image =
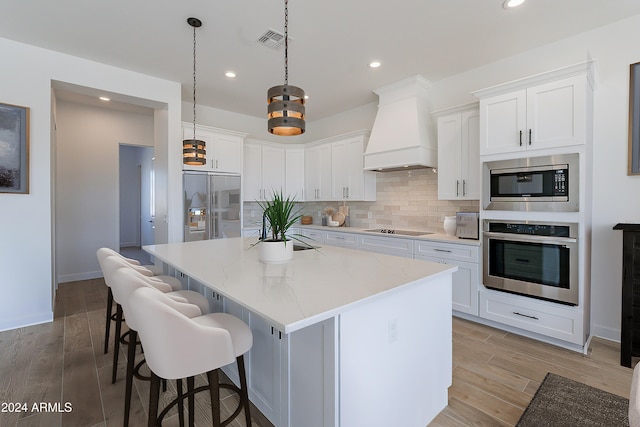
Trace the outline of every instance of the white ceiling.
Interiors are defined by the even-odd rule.
[[[640,0],[530,0],[515,10],[506,10],[501,7],[503,0],[290,0],[289,12],[289,83],[303,88],[308,93],[307,120],[312,121],[377,100],[371,90],[419,73],[432,82],[526,50],[640,13]],[[259,45],[256,41],[269,27],[282,32],[284,23],[284,0],[2,0],[0,19],[0,37],[34,45],[182,83],[183,100],[191,101],[193,30],[185,21],[190,15],[202,19],[203,25],[197,32],[197,103],[259,117],[266,116],[266,89],[284,83],[284,52]],[[368,62],[377,58],[384,63],[380,69],[368,69]],[[228,69],[238,74],[233,80],[223,76]]]

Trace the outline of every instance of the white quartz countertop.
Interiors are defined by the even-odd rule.
[[[457,271],[455,266],[325,245],[318,250],[295,251],[293,260],[285,264],[263,264],[258,259],[258,247],[249,247],[258,240],[254,237],[246,237],[144,246],[144,250],[160,260],[174,267],[218,293],[257,314],[284,333],[289,333],[335,316],[355,305],[374,298],[381,298],[405,286],[412,286],[429,278]]]

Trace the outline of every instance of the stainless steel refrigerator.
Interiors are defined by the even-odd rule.
[[[235,237],[241,237],[240,209],[241,205],[241,182],[240,175],[184,171],[183,176],[184,206],[184,241],[191,241]]]

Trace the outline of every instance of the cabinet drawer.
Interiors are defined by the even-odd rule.
[[[300,234],[308,238],[308,240],[302,239],[312,245],[317,244],[325,244],[327,232],[320,230],[301,229]]]
[[[523,329],[529,331],[581,345],[584,345],[582,329],[582,312],[577,309],[560,307],[552,303],[547,303],[524,297],[491,291],[488,290],[480,293],[480,317]]]
[[[326,232],[326,238],[325,243],[331,245],[339,246],[344,247],[350,247],[354,248],[357,247],[357,238],[355,234],[346,233],[338,232],[337,233],[331,232]]]
[[[389,254],[408,257],[413,257],[413,251],[414,243],[412,240],[399,238],[387,237],[378,237],[368,236],[359,236],[359,249],[367,251]]]
[[[449,260],[453,260],[469,262],[478,262],[479,256],[479,247],[472,245],[466,245],[451,243],[444,243],[429,241],[416,241],[415,246],[415,254],[433,257],[444,258]]]

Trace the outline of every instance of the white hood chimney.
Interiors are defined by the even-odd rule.
[[[431,83],[421,76],[417,75],[373,91],[379,96],[378,109],[364,156],[364,170],[388,171],[427,167],[437,167],[437,142],[428,107],[428,91]]]

